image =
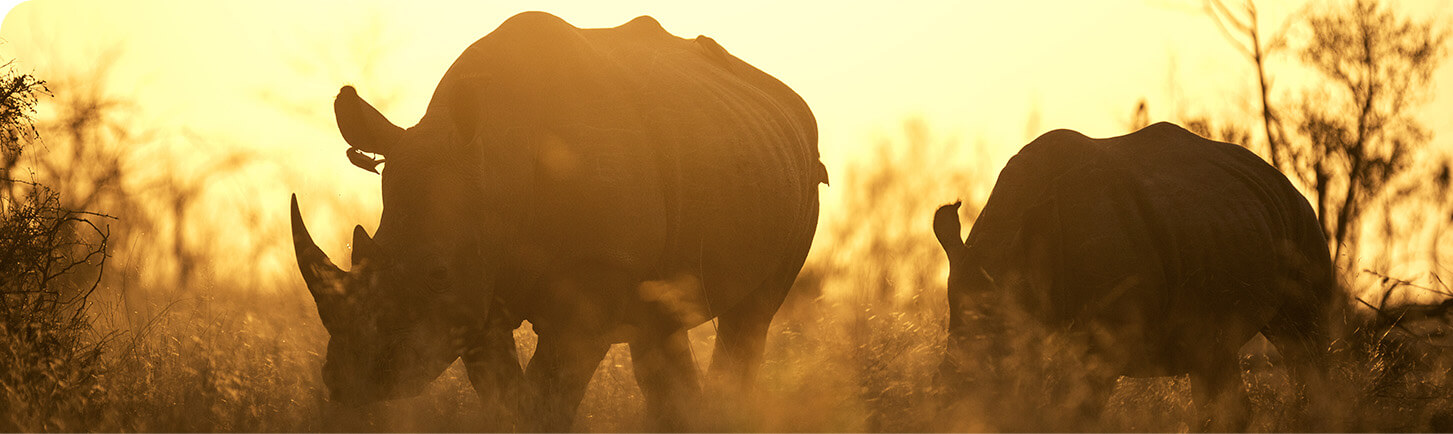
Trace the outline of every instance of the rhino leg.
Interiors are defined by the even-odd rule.
[[[481,400],[483,407],[492,417],[487,431],[501,432],[514,430],[513,425],[518,422],[519,405],[526,389],[523,371],[519,363],[512,331],[508,326],[493,325],[472,330],[465,336],[466,345],[461,355],[471,383]]]
[[[734,309],[718,317],[717,338],[710,368],[713,380],[738,392],[745,392],[751,387],[761,364],[765,348],[766,335],[775,309],[771,309],[749,300]],[[765,303],[780,306],[781,302]]]
[[[799,241],[801,254],[796,256],[737,305],[717,315],[716,342],[711,361],[709,377],[712,394],[721,398],[713,401],[710,411],[715,429],[732,431],[749,430],[760,418],[756,410],[747,405],[758,400],[751,399],[759,369],[763,362],[767,335],[771,321],[785,300],[803,264],[811,237]]]
[[[1191,378],[1193,397],[1197,412],[1197,424],[1193,428],[1201,432],[1244,432],[1249,422],[1250,402],[1244,391],[1238,359],[1235,350],[1219,354],[1199,369],[1191,372]]]
[[[757,371],[762,362],[768,330],[772,319],[784,302],[804,264],[813,237],[810,231],[789,242],[788,251],[793,252],[774,274],[738,304],[718,313],[717,339],[710,367],[711,378],[715,382],[730,389],[728,393],[740,395],[750,391],[755,382]],[[817,216],[815,212],[811,215],[812,225],[816,225]]]
[[[526,431],[543,432],[565,432],[570,430],[579,404],[583,398],[587,385],[610,346],[609,342],[584,330],[568,329],[542,329],[537,326],[538,340],[536,351],[525,370],[525,376],[531,387],[531,392],[522,404],[525,408],[523,412],[528,415],[521,428]]]
[[[1331,340],[1319,322],[1320,314],[1312,312],[1280,312],[1261,332],[1277,349],[1285,361],[1288,374],[1296,390],[1297,422],[1289,428],[1294,430],[1317,431],[1335,430],[1337,422],[1327,417],[1341,412],[1329,407],[1330,403],[1326,397],[1335,396],[1336,392],[1325,389],[1330,385],[1327,377],[1330,371],[1330,355],[1328,349],[1331,345]],[[1318,415],[1313,419],[1312,414]]]
[[[1102,372],[1094,372],[1087,375],[1083,383],[1070,385],[1084,388],[1083,393],[1078,394],[1079,400],[1069,403],[1074,422],[1073,426],[1046,427],[1046,430],[1067,430],[1089,432],[1113,430],[1105,424],[1105,410],[1114,391],[1118,376]],[[1070,395],[1068,390],[1065,395]]]
[[[697,369],[692,355],[686,329],[677,329],[666,333],[649,333],[629,343],[635,375],[646,399],[648,417],[652,419],[647,431],[668,432],[692,431],[691,423],[695,405],[700,402],[701,394]]]
[[[748,393],[752,388],[764,356],[766,338],[772,318],[783,303],[803,263],[798,260],[790,269],[779,273],[767,281],[739,304],[718,315],[717,338],[710,369],[714,381],[727,388],[733,393]]]

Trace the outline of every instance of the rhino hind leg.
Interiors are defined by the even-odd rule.
[[[788,243],[790,255],[777,271],[762,283],[742,301],[726,310],[717,313],[717,337],[710,367],[710,376],[715,385],[728,388],[725,392],[731,394],[744,394],[751,391],[755,382],[758,369],[762,363],[768,329],[773,318],[785,300],[804,264],[812,239],[812,233],[808,232]],[[817,224],[815,211],[812,217],[813,228]]]
[[[710,430],[720,431],[749,431],[760,430],[756,425],[761,419],[760,410],[747,404],[760,401],[753,398],[758,371],[763,362],[766,340],[771,321],[785,300],[806,257],[805,242],[800,256],[762,284],[744,300],[725,312],[719,312],[716,331],[717,335],[708,376],[712,395],[721,397],[711,402],[710,411],[712,418]]]
[[[708,405],[707,411],[709,416],[706,429],[713,431],[759,431],[757,424],[761,419],[760,408],[748,404],[759,401],[753,398],[757,373],[763,361],[766,338],[771,319],[785,298],[786,290],[781,290],[782,297],[758,298],[755,294],[731,310],[718,315],[715,346],[712,354],[708,377],[708,386],[714,399]]]
[[[717,338],[710,367],[711,376],[720,386],[732,388],[739,392],[745,392],[751,388],[763,358],[766,336],[771,319],[783,298],[778,298],[776,302],[750,300],[730,311],[718,316]]]
[[[647,431],[666,432],[692,431],[696,404],[700,403],[701,393],[699,379],[686,330],[676,329],[666,333],[650,333],[633,340],[629,344],[635,376],[646,398],[647,414],[651,418]]]

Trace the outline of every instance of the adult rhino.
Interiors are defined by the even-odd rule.
[[[1195,403],[1204,428],[1244,429],[1249,405],[1241,386],[1237,349],[1261,332],[1289,362],[1294,383],[1317,384],[1326,372],[1329,348],[1342,302],[1325,240],[1311,206],[1281,173],[1241,146],[1207,140],[1170,123],[1159,123],[1122,137],[1095,140],[1070,130],[1050,131],[1027,145],[1007,163],[966,240],[961,240],[957,203],[937,209],[934,230],[950,261],[948,347],[938,378],[949,399],[1000,392],[1016,367],[995,365],[1011,354],[1012,317],[1087,346],[1090,363],[1085,364],[1090,396],[1076,406],[1088,422],[1097,417],[1118,376],[1160,376],[1190,374]],[[993,407],[998,399],[988,398],[989,414],[1022,419],[1026,412]],[[989,422],[1013,425],[1009,419]]]
[[[520,396],[522,429],[568,430],[589,379],[612,343],[629,342],[636,375],[659,429],[681,427],[686,406],[698,400],[699,385],[685,330],[715,317],[719,319],[712,371],[728,384],[747,387],[761,361],[767,328],[804,262],[818,219],[818,184],[828,180],[819,158],[815,120],[806,103],[785,85],[728,53],[710,38],[681,39],[666,32],[653,18],[642,16],[616,28],[580,29],[544,12],[519,13],[469,47],[444,75],[421,121],[407,130],[394,125],[346,86],[335,100],[336,119],[353,163],[372,171],[382,162],[383,211],[375,237],[355,227],[351,271],[337,269],[309,237],[293,197],[293,235],[299,266],[331,336],[323,375],[334,401],[365,402],[415,394],[461,356],[475,388],[487,402],[508,404]],[[539,337],[535,354],[522,374],[510,330],[528,319]]]

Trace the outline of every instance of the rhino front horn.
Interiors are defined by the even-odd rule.
[[[334,265],[326,255],[313,241],[301,217],[295,193],[291,200],[291,217],[292,237],[299,268],[310,291],[316,300],[326,296],[335,295],[342,295],[343,291],[342,285],[343,279],[346,273]]]

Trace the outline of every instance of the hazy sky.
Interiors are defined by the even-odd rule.
[[[418,119],[438,78],[463,48],[518,11],[545,10],[581,27],[615,26],[637,15],[652,15],[677,36],[711,35],[736,55],[783,80],[805,97],[820,119],[824,155],[833,163],[876,137],[895,135],[904,118],[923,117],[935,131],[1014,150],[1030,135],[1054,128],[1074,128],[1093,136],[1120,134],[1137,98],[1150,98],[1153,117],[1167,118],[1177,109],[1223,111],[1252,102],[1249,70],[1200,10],[1200,0],[807,2],[749,1],[703,3],[668,1],[333,2],[257,1],[242,2],[37,0],[12,9],[0,27],[0,53],[43,75],[94,64],[103,53],[115,53],[114,91],[137,99],[148,114],[197,131],[231,137],[240,144],[304,136],[296,124],[279,124],[278,96],[300,107],[313,107],[325,121],[331,97],[345,80],[358,85],[366,98],[398,97],[383,109],[396,123],[407,125]],[[1445,85],[1428,108],[1429,124],[1442,131],[1453,97]],[[1279,27],[1287,2],[1263,2],[1265,27]],[[1439,1],[1402,5],[1419,14],[1448,15]],[[314,146],[342,147],[336,135]],[[366,62],[376,65],[372,73],[363,70]],[[1449,79],[1449,67],[1438,76]]]
[[[881,139],[899,137],[905,119],[923,118],[935,136],[990,146],[995,167],[1035,135],[1054,128],[1072,128],[1095,137],[1123,134],[1136,101],[1148,98],[1153,120],[1172,119],[1177,112],[1242,115],[1255,107],[1252,72],[1203,13],[1201,0],[795,2],[751,0],[725,2],[641,1],[483,1],[477,2],[268,0],[237,2],[162,0],[34,0],[13,8],[0,26],[0,57],[17,59],[20,69],[54,80],[111,63],[108,90],[134,102],[135,118],[158,128],[182,129],[200,138],[192,147],[253,147],[276,157],[279,189],[325,188],[349,199],[377,204],[377,176],[352,168],[341,156],[345,146],[332,123],[331,101],[340,85],[353,84],[397,124],[409,126],[419,118],[439,77],[464,48],[518,11],[547,10],[580,27],[613,27],[641,14],[655,16],[668,31],[682,37],[709,35],[734,54],[785,82],[805,98],[819,119],[823,158],[835,180],[856,152]],[[1434,80],[1441,84],[1422,114],[1439,148],[1453,149],[1453,70],[1445,65]],[[1302,2],[1262,1],[1263,26],[1274,31]],[[1450,8],[1441,1],[1399,2],[1407,15],[1449,18]],[[1286,92],[1303,86],[1290,77],[1279,77],[1278,90]],[[284,214],[281,198],[265,208]]]

